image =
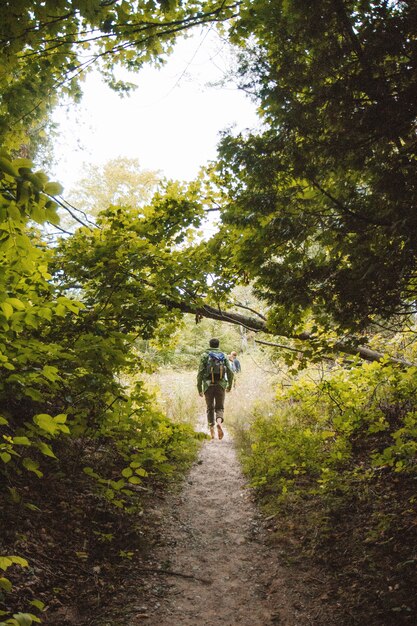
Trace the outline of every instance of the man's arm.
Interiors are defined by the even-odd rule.
[[[227,379],[228,383],[227,387],[227,391],[231,391],[234,375],[233,370],[231,366],[230,362],[226,357],[225,365],[226,363],[227,375]]]
[[[203,388],[202,390],[203,384],[204,375],[206,368],[206,364],[207,356],[203,354],[200,359],[199,367],[197,377],[197,386],[198,392],[201,396],[203,393]]]

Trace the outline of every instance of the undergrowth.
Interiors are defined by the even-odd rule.
[[[392,365],[374,363],[331,372],[317,381],[305,378],[286,391],[278,391],[273,411],[268,415],[260,411],[251,421],[250,427],[237,429],[237,442],[244,468],[257,492],[265,510],[273,521],[271,526],[275,539],[284,549],[284,558],[293,563],[313,562],[322,570],[323,588],[318,590],[322,601],[332,607],[335,621],[325,623],[387,625],[415,623],[417,612],[415,592],[417,556],[415,547],[417,538],[416,512],[417,460],[417,368],[402,369]]]
[[[45,476],[39,477],[32,472],[14,475],[2,497],[2,516],[4,522],[1,545],[4,554],[19,555],[19,560],[12,563],[2,562],[3,569],[7,568],[7,578],[3,576],[3,590],[0,594],[7,623],[25,626],[39,620],[46,624],[89,623],[95,613],[104,617],[112,604],[112,594],[127,584],[134,566],[146,553],[152,521],[148,517],[147,504],[186,470],[194,459],[198,448],[198,437],[189,426],[172,424],[155,412],[147,421],[143,418],[132,428],[131,437],[137,437],[131,442],[122,431],[94,439],[59,438],[53,447],[56,457],[38,461]]]

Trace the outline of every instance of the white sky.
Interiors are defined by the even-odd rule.
[[[82,174],[82,162],[99,164],[119,156],[139,159],[142,169],[158,170],[170,179],[190,180],[194,178],[200,167],[216,156],[216,147],[221,130],[234,125],[236,130],[257,126],[256,105],[242,92],[230,85],[223,87],[207,85],[221,79],[231,61],[227,45],[211,30],[194,34],[192,38],[178,42],[174,52],[161,70],[146,66],[139,74],[130,74],[128,80],[138,85],[138,89],[124,99],[104,85],[97,73],[92,73],[83,84],[84,97],[80,105],[72,104],[57,111],[54,118],[60,125],[59,137],[55,146],[56,165],[53,169],[55,177],[65,186],[64,195]]]

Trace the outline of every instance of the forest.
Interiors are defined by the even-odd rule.
[[[382,626],[417,623],[416,577],[417,555],[417,83],[417,4],[410,0],[3,0],[0,4],[0,498],[0,625],[75,624],[98,626],[137,623],[115,612],[114,597],[130,577],[135,555],[145,551],[154,527],[150,511],[159,497],[180,485],[208,438],[197,426],[197,391],[194,381],[200,355],[214,334],[228,351],[238,348],[247,372],[257,363],[261,367],[239,383],[249,399],[236,406],[230,428],[243,471],[294,584],[309,588],[320,611],[305,624]],[[256,131],[223,131],[216,158],[191,182],[160,179],[122,159],[100,172],[89,169],[72,200],[49,173],[48,158],[54,143],[53,111],[62,100],[80,101],[87,72],[98,69],[109,87],[128,98],[129,84],[119,79],[118,68],[136,72],[145,66],[163,66],[179,40],[205,25],[218,31],[234,53],[233,81],[256,103],[260,122]],[[73,621],[61,608],[76,604],[84,617]],[[205,237],[205,224],[215,215],[215,233]],[[320,572],[310,584],[302,572]],[[124,195],[115,193],[111,183],[122,185]]]

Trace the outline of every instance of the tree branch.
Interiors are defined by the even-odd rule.
[[[295,348],[281,344],[255,339],[255,343],[272,347],[276,347],[290,351],[298,353],[301,351],[296,348]]]
[[[207,318],[243,326],[247,329],[256,333],[261,332],[271,334],[271,330],[267,326],[267,322],[255,318],[228,311],[223,311],[210,305],[204,304],[200,306],[190,304],[186,302],[178,302],[168,299],[164,299],[162,303],[169,308],[176,308],[183,312],[192,314]],[[356,346],[346,341],[339,340],[328,344],[329,352],[340,352],[359,357],[367,361],[374,362],[380,361],[388,357],[390,362],[399,364],[408,367],[414,366],[414,364],[408,361],[390,356],[363,346]],[[303,341],[311,341],[316,338],[308,332],[304,332],[293,335],[282,333],[281,336],[291,339],[297,339]],[[273,334],[280,334],[278,331]]]
[[[248,306],[241,304],[243,303],[233,302],[234,306],[247,310],[253,313],[266,322],[266,318],[267,319],[264,315],[252,308]]]
[[[384,226],[391,226],[390,222],[379,220],[368,219],[368,218],[364,216],[354,212],[341,202],[328,191],[321,186],[315,179],[311,179],[312,185],[317,189],[335,205],[339,209],[344,213],[346,213],[353,218],[371,225]]]

